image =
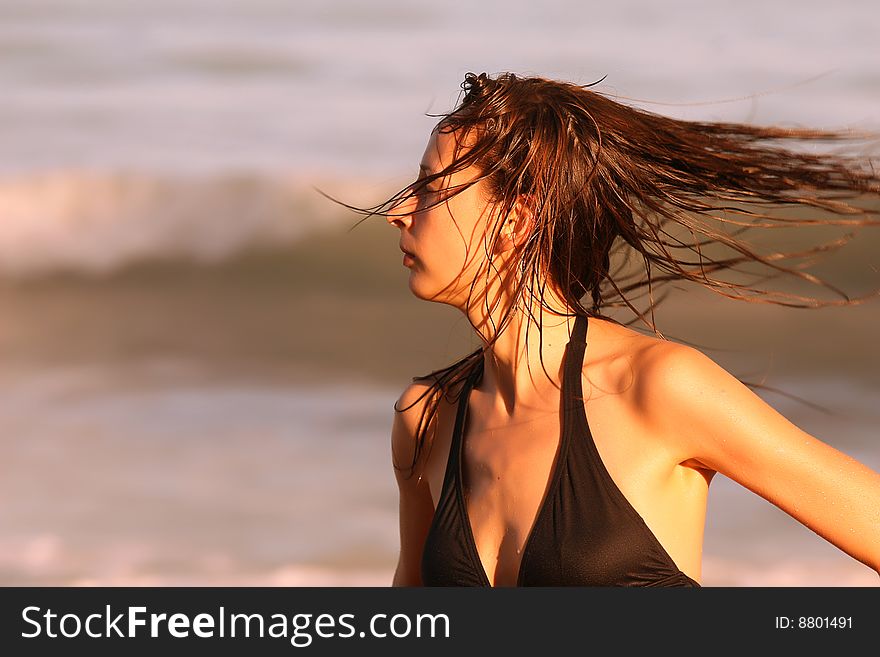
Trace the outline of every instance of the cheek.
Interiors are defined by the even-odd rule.
[[[475,210],[468,204],[455,203],[456,199],[452,199],[447,206],[417,215],[412,230],[423,261],[411,271],[410,280],[422,287],[451,285],[458,288],[463,280],[467,286],[481,269],[481,263],[486,259],[485,227],[479,222],[473,220]]]
[[[467,250],[457,233],[452,239],[447,235],[436,235],[427,245],[422,247],[420,260],[411,269],[409,275],[409,286],[412,293],[418,298],[435,301],[455,302],[465,289],[469,287],[473,277],[470,267],[464,267],[467,260]]]
[[[439,278],[444,278],[443,283],[449,283],[458,278],[471,275],[474,270],[474,259],[476,255],[479,260],[480,251],[464,242],[460,234],[456,230],[453,234],[446,233],[438,238],[429,250],[429,265]]]

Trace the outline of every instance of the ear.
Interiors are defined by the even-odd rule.
[[[506,251],[519,247],[529,238],[534,227],[534,205],[530,196],[519,196],[515,202],[509,214],[500,229],[499,236],[499,250]]]

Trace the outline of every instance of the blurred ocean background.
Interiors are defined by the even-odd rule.
[[[461,315],[409,297],[396,232],[376,216],[350,231],[359,218],[320,196],[316,187],[352,205],[374,205],[413,179],[436,114],[454,107],[465,71],[535,73],[586,84],[608,76],[594,89],[647,109],[682,118],[880,130],[880,10],[876,2],[626,2],[463,2],[223,0],[0,0],[0,520],[0,585],[389,585],[398,556],[397,493],[390,461],[391,406],[411,376],[445,365],[476,345]],[[879,301],[849,308],[795,309],[731,301],[689,288],[663,302],[655,317],[665,336],[694,344],[734,374],[804,398],[822,409],[770,392],[758,393],[800,427],[880,471]],[[711,484],[702,576],[703,586],[878,586],[877,575],[755,494],[718,475]],[[855,296],[880,286],[879,229],[869,229],[815,270]],[[806,245],[841,232],[797,233]]]

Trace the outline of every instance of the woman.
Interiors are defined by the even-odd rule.
[[[860,303],[871,296],[831,302],[769,292],[715,277],[717,272],[755,263],[834,289],[824,281],[781,262],[838,247],[843,241],[801,252],[760,255],[722,228],[816,224],[878,224],[866,218],[793,220],[767,214],[765,205],[800,205],[838,214],[867,215],[870,211],[842,199],[878,193],[880,182],[869,163],[838,155],[799,154],[779,146],[785,140],[843,139],[847,134],[674,120],[619,104],[582,86],[539,78],[466,74],[464,98],[433,130],[421,162],[419,179],[370,214],[383,214],[398,230],[411,292],[420,299],[452,305],[463,312],[484,344],[449,367],[415,379],[396,403],[391,449],[400,493],[400,554],[393,585],[699,586],[704,523],[709,482],[718,471],[768,500],[856,559],[880,573],[880,475],[796,427],[698,349],[667,341],[625,293],[646,286],[652,311],[658,282],[694,281],[731,298],[804,306]],[[640,279],[626,284],[612,268],[614,244],[645,263]],[[624,303],[660,337],[643,335],[604,315],[602,309]],[[724,245],[736,253],[723,258],[710,255]],[[668,275],[652,275],[651,266],[661,267]]]

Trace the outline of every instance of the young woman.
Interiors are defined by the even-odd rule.
[[[853,137],[844,133],[680,121],[625,106],[578,85],[538,77],[466,75],[463,101],[433,129],[421,162],[419,179],[369,214],[382,214],[398,230],[411,292],[420,299],[451,305],[463,312],[484,344],[449,367],[415,378],[396,403],[391,450],[400,493],[400,554],[393,585],[542,586],[700,586],[703,533],[709,484],[717,471],[762,496],[871,569],[880,569],[880,474],[794,426],[737,379],[696,349],[666,340],[626,294],[646,286],[652,311],[657,283],[692,280],[728,297],[798,306],[861,303],[872,296],[830,302],[766,291],[716,277],[718,272],[756,263],[819,285],[831,285],[782,261],[838,247],[842,242],[798,252],[761,255],[723,229],[823,223],[877,224],[868,210],[844,199],[877,196],[880,180],[869,162],[841,155],[800,153],[781,147],[785,140],[833,140]],[[642,335],[602,313],[603,308],[625,304],[660,337]],[[640,277],[627,282],[611,267],[618,250],[636,255],[645,265]],[[797,221],[767,212],[768,205],[798,205],[834,213]],[[719,258],[719,246],[735,253]]]

